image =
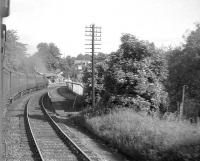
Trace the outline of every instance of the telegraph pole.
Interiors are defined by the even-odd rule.
[[[94,24],[93,24],[89,26],[84,27],[86,28],[86,35],[84,35],[90,38],[85,40],[90,42],[89,43],[84,45],[90,46],[89,48],[85,48],[91,50],[91,52],[85,52],[87,53],[91,53],[92,55],[92,108],[95,108],[95,80],[94,75],[95,77],[94,68],[95,65],[94,62],[95,53],[99,53],[94,51],[97,49],[101,49],[94,46],[101,45],[96,43],[97,41],[101,41],[101,27],[94,26],[96,25]]]

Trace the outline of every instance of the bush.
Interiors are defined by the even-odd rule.
[[[102,63],[97,63],[95,66],[95,87],[96,103],[104,102],[105,103],[110,102],[104,105],[107,107],[120,106],[137,109],[144,109],[149,108],[157,109],[162,107],[162,111],[165,111],[167,103],[167,98],[168,96],[162,83],[166,78],[167,73],[166,68],[166,63],[162,52],[156,49],[153,43],[146,41],[139,40],[134,36],[130,34],[124,34],[121,38],[121,44],[119,48],[116,52],[111,53],[106,61]],[[92,90],[91,79],[92,73],[91,66],[88,66],[84,71],[82,79],[85,87],[85,97],[87,102],[91,104],[91,96]]]
[[[128,96],[130,97],[123,95],[116,95],[118,96],[114,96],[110,97],[109,101],[107,102],[107,106],[110,108],[115,108],[116,106],[119,107],[125,107],[130,108],[136,111],[145,110],[145,109],[149,109],[151,104],[143,98],[139,96],[135,97],[132,97]]]
[[[161,120],[158,118],[149,117],[139,113],[135,113],[132,109],[119,109],[117,110],[112,110],[109,114],[87,118],[85,122],[87,128],[103,139],[119,149],[128,155],[132,157],[137,160],[148,160],[159,161],[163,160],[167,161],[182,160],[187,160],[192,158],[194,160],[200,157],[198,150],[200,150],[200,146],[195,144],[198,144],[200,140],[200,126],[195,125],[195,127],[186,121],[173,121]]]

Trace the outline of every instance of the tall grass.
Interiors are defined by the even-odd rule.
[[[186,121],[170,121],[154,118],[137,113],[129,109],[124,110],[120,110],[114,111],[108,114],[100,116],[95,116],[91,118],[87,117],[85,121],[86,127],[100,137],[130,156],[136,160],[164,160],[168,161],[177,160],[186,160],[190,159],[195,160],[200,160],[199,148],[200,142],[200,125],[192,125]]]

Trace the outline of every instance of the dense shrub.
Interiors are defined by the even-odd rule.
[[[165,66],[166,64],[163,52],[155,48],[154,44],[146,41],[142,41],[138,39],[132,35],[128,34],[124,34],[121,38],[121,43],[120,47],[117,51],[110,54],[108,59],[103,63],[96,65],[95,72],[95,84],[96,98],[97,106],[100,102],[104,102],[106,107],[110,106],[111,107],[118,105],[136,109],[159,109],[165,110],[167,105],[167,94],[162,83],[166,79],[167,73]],[[85,84],[85,95],[88,102],[91,102],[91,89],[92,91],[91,82],[91,67],[89,66],[84,72],[83,81]]]
[[[95,65],[94,76],[95,74],[95,96],[96,100],[95,101],[97,105],[100,103],[101,98],[109,97],[109,96],[108,92],[107,94],[104,88],[104,74],[107,69],[107,65],[106,62],[100,62]],[[92,66],[90,63],[85,69],[83,73],[82,82],[83,80],[84,86],[84,93],[85,101],[90,105],[92,102],[92,70]]]

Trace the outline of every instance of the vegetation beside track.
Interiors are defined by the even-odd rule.
[[[120,47],[116,52],[112,52],[104,62],[95,64],[95,99],[97,111],[93,112],[89,111],[89,115],[84,116],[85,126],[92,132],[119,149],[137,160],[168,161],[191,160],[199,161],[200,157],[199,153],[200,149],[200,137],[198,120],[200,116],[200,95],[199,76],[200,70],[199,66],[200,44],[200,24],[197,24],[194,30],[190,32],[186,35],[184,44],[176,48],[162,49],[156,47],[153,43],[146,41],[137,39],[134,35],[128,34],[122,35]],[[84,92],[86,104],[90,106],[92,101],[91,66],[88,66],[83,73]],[[145,111],[149,114],[154,113],[159,113],[158,117],[151,117],[146,115],[140,115],[139,111]],[[169,114],[168,119],[172,115],[177,115],[173,122],[164,118]],[[191,120],[192,124],[188,121],[183,121],[183,119]],[[114,111],[117,106],[120,110]],[[175,121],[180,119],[181,121]]]
[[[200,160],[200,143],[200,131],[199,133],[200,126],[197,121],[200,114],[200,105],[199,100],[200,96],[199,89],[199,47],[200,41],[199,37],[200,27],[198,23],[195,30],[190,32],[185,39],[185,44],[177,48],[165,50],[156,48],[154,44],[147,41],[137,39],[134,35],[128,34],[124,34],[121,38],[121,44],[116,52],[111,53],[105,61],[95,64],[95,99],[97,111],[91,110],[84,112],[79,123],[90,131],[110,144],[130,156],[136,160],[164,161],[185,160]],[[92,95],[91,77],[92,73],[91,64],[84,70],[82,80],[84,84],[84,96],[88,107],[92,104]],[[159,117],[152,117],[142,114],[137,111],[145,111],[148,113],[159,113]],[[174,121],[168,118],[176,114],[182,117],[175,117]],[[183,120],[185,118],[196,123],[192,125],[189,121]],[[118,106],[122,109],[113,110]],[[169,116],[165,117],[170,112]],[[184,109],[180,110],[182,106]]]
[[[113,110],[107,114],[97,115],[92,117],[85,115],[85,117],[82,117],[81,122],[82,126],[86,127],[89,131],[97,136],[102,139],[110,145],[117,148],[122,152],[129,156],[131,156],[134,160],[155,161],[194,160],[200,160],[200,152],[199,154],[200,146],[198,144],[200,141],[200,124],[191,125],[188,121],[183,121],[169,120],[170,116],[165,119],[160,119],[157,117],[151,117],[134,111],[130,109],[119,109],[117,110]]]

